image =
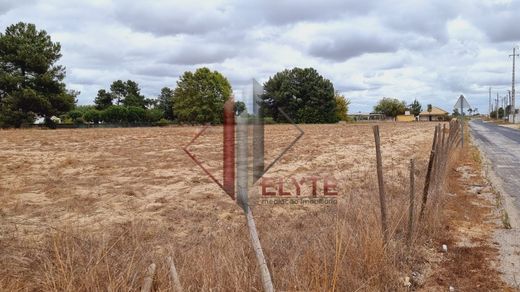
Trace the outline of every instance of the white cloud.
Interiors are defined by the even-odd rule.
[[[35,23],[39,29],[46,29],[53,39],[61,43],[63,57],[60,62],[67,67],[67,87],[83,91],[78,101],[83,104],[92,102],[97,90],[108,87],[114,79],[131,79],[137,81],[146,95],[155,97],[163,86],[174,87],[179,75],[203,65],[226,75],[238,93],[255,78],[262,82],[283,69],[295,67],[314,67],[352,101],[351,110],[369,111],[377,100],[384,96],[398,97],[410,102],[417,97],[424,105],[431,103],[449,110],[459,95],[465,92],[471,104],[483,111],[487,110],[488,86],[492,87],[504,94],[510,85],[511,61],[508,56],[514,44],[520,44],[520,29],[515,29],[520,11],[520,2],[509,0],[472,1],[468,0],[384,0],[380,1],[330,0],[271,0],[265,1],[215,0],[163,0],[143,2],[116,0],[73,1],[57,0],[10,1],[0,0],[0,28],[22,21]]]

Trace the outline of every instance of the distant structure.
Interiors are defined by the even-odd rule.
[[[43,117],[37,117],[34,122],[33,124],[37,125],[41,125],[45,124],[45,118]],[[62,121],[59,117],[53,116],[50,118],[54,123],[61,124],[62,122]]]
[[[374,121],[385,120],[385,115],[380,113],[365,113],[360,112],[351,114],[347,115],[355,121]]]
[[[426,111],[419,113],[419,121],[436,121],[443,120],[447,119],[447,118],[449,114],[448,112],[438,107],[432,107],[432,109],[430,112]]]
[[[406,112],[402,115],[398,115],[396,118],[396,121],[401,122],[411,122],[415,121],[415,116],[410,113],[410,111],[404,111]]]

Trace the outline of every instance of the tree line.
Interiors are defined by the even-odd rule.
[[[53,42],[45,30],[37,30],[34,24],[20,22],[7,27],[5,33],[0,33],[0,127],[18,127],[32,123],[38,117],[43,117],[47,125],[53,127],[55,115],[68,123],[166,123],[173,122],[189,124],[218,124],[223,122],[223,105],[232,95],[232,88],[227,78],[219,72],[203,67],[191,72],[185,72],[178,80],[175,88],[164,87],[156,98],[148,98],[144,96],[138,83],[132,80],[114,80],[108,89],[100,89],[94,99],[94,104],[85,106],[77,106],[78,92],[67,89],[63,81],[65,77],[65,67],[56,64],[62,56],[60,43]],[[346,119],[350,101],[336,91],[331,81],[325,78],[312,68],[292,68],[277,73],[264,83],[264,93],[261,97],[260,106],[264,116],[275,122],[287,122],[277,109],[281,108],[295,123],[333,123]],[[236,101],[235,110],[237,114],[248,110],[244,102]]]

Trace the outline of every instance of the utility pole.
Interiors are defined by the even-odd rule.
[[[511,57],[512,55],[513,59],[512,78],[512,101],[513,119],[513,123],[515,123],[516,108],[515,105],[515,65],[516,57],[520,55],[516,53],[516,47],[513,48],[513,54],[509,56]]]

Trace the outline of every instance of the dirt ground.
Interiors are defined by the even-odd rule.
[[[22,274],[36,264],[42,265],[47,278],[30,284],[32,288],[50,287],[68,290],[81,276],[80,272],[60,285],[48,280],[61,271],[49,268],[49,263],[31,262],[27,250],[39,248],[39,243],[51,233],[73,230],[76,237],[86,234],[103,238],[104,252],[97,261],[107,261],[108,255],[123,243],[146,246],[150,253],[171,248],[183,256],[179,266],[181,279],[190,284],[191,291],[204,290],[224,291],[232,287],[239,290],[255,290],[258,285],[254,261],[246,262],[252,274],[242,275],[229,257],[251,258],[246,251],[224,254],[228,258],[208,261],[208,249],[216,257],[214,249],[222,248],[220,240],[244,233],[244,218],[241,210],[181,149],[200,131],[201,127],[167,127],[160,128],[80,129],[54,130],[14,130],[0,131],[0,248],[10,250],[9,254],[0,252],[0,261],[14,266],[11,273],[3,274],[4,279],[15,278],[14,284],[8,281],[5,287],[24,288],[26,279]],[[305,136],[264,176],[282,179],[332,176],[337,180],[338,205],[304,205],[286,206],[263,204],[253,199],[253,209],[276,286],[291,290],[306,287],[330,290],[330,286],[362,291],[381,290],[406,290],[399,278],[409,273],[405,271],[375,276],[382,266],[378,243],[373,234],[378,234],[377,176],[372,124],[339,124],[335,125],[301,125]],[[385,180],[396,242],[404,237],[409,159],[416,158],[417,176],[422,179],[430,150],[435,123],[382,123],[380,127]],[[211,127],[189,149],[218,179],[222,179],[222,127]],[[293,250],[295,246],[315,250],[330,242],[338,242],[331,221],[343,211],[356,210],[346,215],[345,240],[342,280],[313,278],[313,272],[322,275],[327,274],[331,266],[339,265],[338,250],[331,255]],[[472,242],[489,233],[490,225],[472,235],[467,246],[455,247],[456,238],[446,238],[450,252],[451,262],[460,263],[466,259],[464,253],[483,254],[481,258],[471,258],[476,270],[489,268],[482,263],[483,258],[496,256],[493,246],[473,247]],[[270,163],[299,133],[291,125],[267,125],[266,130],[266,162]],[[495,273],[486,273],[485,279],[453,280],[450,269],[426,282],[426,287],[471,287],[472,280],[482,281],[485,288],[502,287]],[[468,224],[487,215],[476,205],[464,221],[454,215],[448,219],[447,228],[463,228],[461,232],[476,232]],[[448,206],[463,208],[477,204],[468,194],[449,200]],[[137,289],[140,281],[130,276],[114,284],[114,290]],[[403,268],[397,259],[405,251],[397,245],[386,261],[398,271]],[[146,227],[136,238],[128,238],[129,229],[136,227],[136,221]],[[256,183],[250,196],[258,198],[260,186]],[[70,266],[75,267],[86,260],[72,258]],[[213,243],[200,249],[197,255],[193,250],[209,241]],[[212,274],[202,280],[189,276]],[[97,289],[92,286],[82,286],[81,290]],[[465,277],[467,271],[461,268],[459,276]],[[301,194],[310,194],[308,184]],[[288,182],[285,190],[295,192]],[[311,275],[309,279],[302,276],[302,271]],[[167,279],[167,270],[162,270],[163,278]],[[420,259],[430,257],[419,252]],[[218,260],[226,267],[217,268]],[[199,267],[189,265],[198,260]],[[222,287],[214,283],[227,281]],[[433,252],[432,261],[440,255]]]
[[[442,224],[445,231],[442,236],[435,238],[435,244],[438,248],[432,251],[430,259],[432,261],[431,274],[422,289],[424,291],[446,291],[447,288],[452,287],[457,291],[518,291],[519,285],[510,286],[505,283],[500,273],[499,250],[504,243],[496,241],[495,233],[505,228],[502,218],[502,207],[500,203],[500,196],[494,189],[486,177],[482,167],[482,160],[478,150],[471,142],[466,145],[460,160],[456,167],[450,170],[448,177],[448,195],[444,203],[444,207]],[[440,249],[442,245],[447,245],[447,252]]]
[[[152,221],[175,222],[173,236],[178,240],[183,240],[197,229],[207,227],[205,223],[224,217],[242,216],[235,205],[203,172],[182,150],[201,128],[195,127],[169,127],[164,128],[83,129],[71,130],[16,130],[0,132],[0,202],[2,218],[8,222],[41,223],[58,227],[72,223],[87,230],[98,230],[115,223],[123,223],[136,217]],[[370,125],[311,125],[302,127],[305,133],[302,139],[266,175],[274,178],[291,176],[332,175],[340,182],[340,193],[346,195],[356,188],[356,184],[365,179],[365,173],[373,168],[375,164],[373,133]],[[408,158],[424,153],[433,133],[431,124],[395,125],[384,125],[381,131],[385,168],[387,172],[406,171]],[[222,131],[220,127],[212,127],[189,148],[218,178],[222,179]],[[287,125],[266,127],[266,159],[269,163],[299,132]],[[40,229],[27,226],[24,233],[37,235]]]

